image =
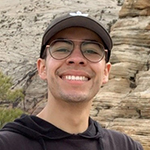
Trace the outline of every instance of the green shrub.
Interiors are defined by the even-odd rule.
[[[12,121],[17,118],[22,114],[25,113],[20,109],[7,109],[9,108],[5,109],[7,108],[4,109],[0,108],[0,127],[1,129],[3,125],[8,122]]]
[[[11,88],[13,84],[11,78],[5,75],[1,72],[0,73],[0,100],[5,101],[15,102],[18,101],[16,102],[23,100],[24,98],[23,90],[21,89],[19,89],[11,90]]]
[[[6,100],[6,94],[8,90],[9,90],[12,85],[11,79],[9,77],[5,76],[4,75],[1,71],[0,73],[0,99],[4,100],[5,98]]]
[[[23,90],[21,89],[17,89],[14,91],[7,90],[9,91],[6,93],[7,97],[7,100],[11,102],[18,102],[24,99],[24,97]]]

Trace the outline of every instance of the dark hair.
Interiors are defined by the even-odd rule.
[[[47,53],[46,46],[43,52],[41,57],[42,59],[46,59],[47,55]]]

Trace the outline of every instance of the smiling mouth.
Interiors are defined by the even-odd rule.
[[[88,81],[90,79],[88,77],[82,76],[76,76],[72,75],[68,75],[66,76],[60,77],[67,80],[76,81]]]

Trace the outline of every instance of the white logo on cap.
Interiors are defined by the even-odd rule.
[[[89,14],[84,14],[79,11],[75,12],[77,13],[68,13],[72,16],[83,16],[87,17],[88,15]]]

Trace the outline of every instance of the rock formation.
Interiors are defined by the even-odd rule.
[[[122,7],[120,5],[123,1],[107,0],[108,1],[102,0],[100,3],[99,0],[92,1],[88,0],[57,0],[53,1],[45,0],[27,0],[23,2],[19,0],[1,0],[0,5],[0,27],[1,31],[0,42],[0,70],[13,78],[14,88],[22,87],[25,91],[25,100],[17,106],[33,114],[37,113],[43,108],[46,103],[47,94],[46,87],[46,83],[39,79],[36,69],[36,60],[39,56],[41,40],[44,30],[51,19],[62,13],[80,10],[84,13],[88,13],[102,22],[107,29],[111,34],[114,44],[111,60],[112,66],[109,82],[101,88],[99,92],[94,99],[93,105],[91,111],[91,116],[101,123],[103,127],[120,131],[126,133],[143,144],[144,150],[150,150],[150,0],[124,0],[124,3]]]
[[[150,0],[125,0],[123,5],[119,13],[119,18],[116,22],[111,29],[111,35],[113,39],[114,45],[111,58],[112,68],[109,83],[102,88],[99,93],[95,98],[93,104],[92,115],[96,119],[107,128],[118,130],[126,133],[142,143],[145,150],[149,150],[150,148],[150,91]]]

